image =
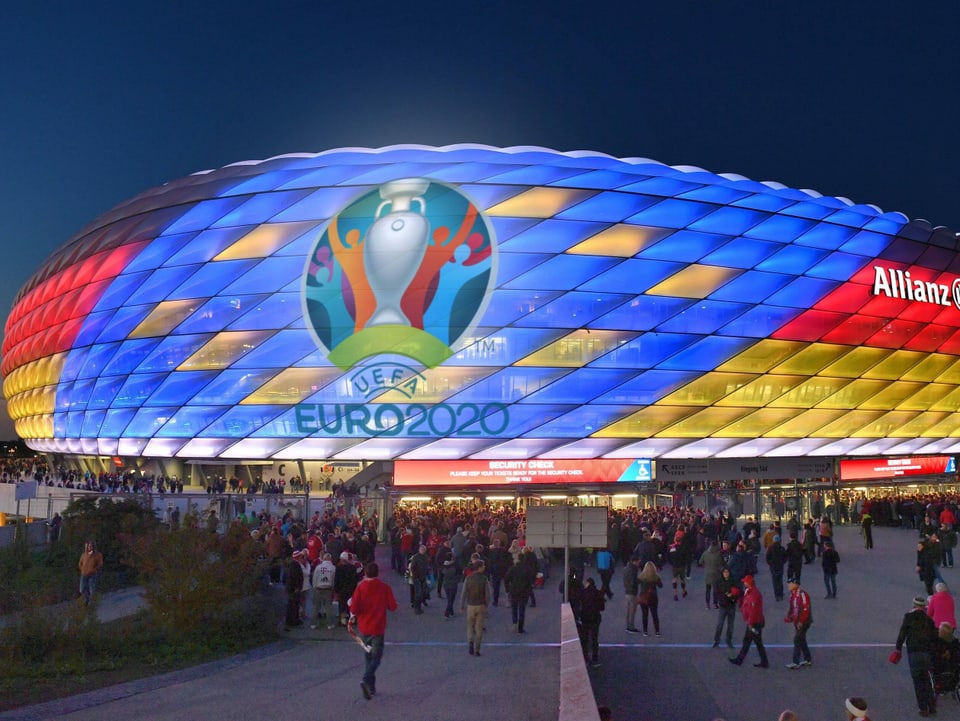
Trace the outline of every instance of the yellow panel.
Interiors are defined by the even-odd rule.
[[[166,336],[198,308],[200,301],[193,299],[186,300],[165,301],[158,304],[154,309],[137,327],[128,337],[135,338]]]
[[[620,224],[616,224],[570,248],[566,252],[572,254],[599,255],[619,257],[631,257],[646,247],[674,233],[672,229],[657,228]]]
[[[859,379],[855,379],[836,393],[823,401],[816,407],[829,408],[842,408],[851,409],[860,407],[887,387],[890,381]]]
[[[929,354],[919,363],[910,369],[902,378],[902,380],[924,382],[932,382],[942,373],[948,369],[956,361],[955,357],[937,353]]]
[[[871,423],[869,423],[851,435],[851,437],[883,438],[890,437],[899,429],[918,415],[918,412],[894,411],[885,414]]]
[[[820,435],[817,431],[825,425],[845,415],[845,411],[839,410],[826,410],[819,409],[804,411],[791,421],[786,422],[763,436],[767,437],[802,438],[814,435]]]
[[[831,423],[823,427],[815,433],[818,437],[841,438],[856,437],[857,432],[862,428],[875,421],[883,415],[883,411],[850,411]]]
[[[726,437],[725,433],[718,431],[750,413],[753,409],[745,408],[726,408],[713,407],[704,409],[656,434],[657,437],[686,438],[702,438],[716,434],[720,437]]]
[[[275,404],[298,403],[317,392],[330,381],[342,374],[340,370],[335,368],[289,368],[282,371],[254,391],[241,401],[241,405]]]
[[[939,376],[936,379],[937,382],[960,385],[960,360],[955,360],[955,362]]]
[[[722,364],[715,369],[719,371],[761,373],[767,372],[773,366],[806,347],[807,343],[766,339],[759,341]]]
[[[317,225],[313,220],[305,222],[275,223],[266,223],[255,228],[212,259],[215,261],[254,258],[266,258],[295,238],[305,233]]]
[[[797,414],[795,409],[773,409],[765,408],[756,411],[724,428],[713,435],[717,437],[732,437],[757,438],[781,424],[792,419]]]
[[[209,341],[179,366],[176,370],[210,370],[226,368],[251,351],[273,335],[277,331],[240,331],[236,332],[221,332]]]
[[[649,406],[626,418],[616,422],[595,433],[590,437],[605,438],[609,437],[618,438],[633,438],[644,439],[650,437],[678,420],[697,412],[696,407],[656,406]]]
[[[435,368],[422,371],[425,380],[418,380],[416,387],[416,396],[417,402],[428,402],[432,403],[441,402],[466,387],[496,372],[497,368],[467,367],[448,367],[440,366]],[[389,390],[378,395],[373,403],[398,403],[409,402],[410,396],[402,390]]]
[[[798,386],[769,404],[772,407],[813,408],[851,382],[850,379],[814,377],[806,380]]]
[[[717,405],[725,406],[729,405],[761,407],[769,404],[807,379],[803,376],[763,375],[717,402]]]
[[[916,415],[913,419],[894,430],[889,433],[889,437],[902,438],[913,438],[924,437],[927,431],[932,427],[950,416],[948,413],[922,412]]]
[[[827,376],[848,377],[853,378],[858,377],[890,355],[893,351],[887,349],[858,347],[853,349],[822,370],[822,374]]]
[[[908,370],[922,361],[926,354],[917,352],[900,350],[895,352],[865,373],[862,377],[899,380],[906,374]]]
[[[923,389],[923,384],[898,381],[876,381],[874,382],[888,383],[887,387],[876,395],[860,404],[860,408],[866,410],[891,410],[898,409],[905,400],[919,391]]]
[[[800,351],[781,364],[772,369],[772,373],[791,375],[805,375],[810,376],[815,374],[825,367],[850,351],[850,346],[816,343]]]
[[[495,205],[486,211],[488,215],[523,218],[549,218],[576,204],[581,202],[596,194],[596,191],[579,189],[546,187],[536,187]]]
[[[650,295],[663,295],[672,297],[705,298],[717,289],[742,273],[740,269],[695,264],[686,267],[646,291]]]
[[[945,412],[955,412],[960,410],[960,388],[953,387],[954,389],[932,404],[928,409],[932,411]]]
[[[636,332],[579,329],[540,350],[518,361],[513,365],[524,366],[569,367],[582,367],[598,357],[611,351],[635,337]]]
[[[709,372],[662,398],[658,403],[665,405],[682,405],[707,406],[732,393],[754,380],[756,376],[752,374],[741,374]]]
[[[950,414],[947,418],[933,426],[921,435],[921,437],[940,438],[960,436],[960,414]]]
[[[932,409],[954,411],[959,410],[956,406],[952,408],[947,407],[947,397],[955,390],[955,386],[948,386],[941,384],[926,384],[915,394],[900,404],[897,410],[928,410]]]

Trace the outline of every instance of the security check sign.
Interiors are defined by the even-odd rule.
[[[608,541],[608,509],[604,507],[548,506],[531,506],[526,509],[526,530],[525,545],[534,547],[555,548],[606,548]]]

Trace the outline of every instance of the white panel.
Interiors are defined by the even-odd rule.
[[[102,439],[97,439],[98,445],[98,452],[100,455],[113,456],[117,455],[118,445],[118,440],[111,438]]]
[[[179,438],[152,438],[146,445],[143,455],[151,457],[173,457],[185,442],[185,439]]]
[[[608,453],[604,454],[604,458],[656,458],[678,446],[685,444],[688,441],[677,439],[646,439],[646,440],[626,445]]]
[[[118,444],[118,455],[123,456],[140,456],[144,447],[146,446],[148,439],[128,438],[120,438]]]
[[[626,444],[622,439],[592,438],[586,438],[562,445],[541,454],[541,457],[559,459],[596,458],[608,453],[607,457],[614,457],[609,454]]]
[[[476,459],[527,459],[539,457],[562,442],[560,439],[525,439],[511,440],[485,449],[469,457]]]
[[[256,460],[270,457],[279,449],[290,442],[286,439],[248,438],[238,442],[220,453],[220,457],[225,458],[235,458]]]
[[[294,459],[329,459],[342,450],[356,444],[358,439],[346,438],[308,438],[297,442],[277,452],[274,458],[287,460]]]
[[[233,442],[233,439],[196,438],[191,440],[187,443],[178,451],[176,455],[183,458],[216,458],[223,449]]]
[[[491,444],[491,440],[477,439],[442,439],[413,450],[401,456],[400,458],[425,460],[436,459],[442,460],[464,458],[473,453],[479,452]]]

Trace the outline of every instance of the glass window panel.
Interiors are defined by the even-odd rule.
[[[840,250],[848,253],[865,256],[869,258],[876,258],[880,256],[893,240],[892,236],[884,234],[862,230],[854,235],[839,247]]]
[[[91,347],[73,349],[68,353],[64,363],[60,378],[60,382],[67,382],[75,380],[78,376],[85,363]]]
[[[217,254],[212,260],[220,261],[267,258],[295,239],[320,226],[315,220],[307,222],[290,222],[286,223],[278,222],[265,223],[256,227],[234,243]]]
[[[894,236],[898,234],[905,224],[903,216],[899,213],[894,212],[890,212],[870,220],[864,225],[864,229]]]
[[[102,436],[107,437],[118,438],[123,435],[126,428],[136,411],[134,408],[121,409],[112,408],[107,410],[101,428],[101,432]]]
[[[104,312],[93,313],[84,318],[83,325],[74,342],[75,346],[87,345],[93,343],[113,318],[116,310],[112,309]]]
[[[678,229],[686,227],[701,218],[715,211],[718,206],[681,200],[667,199],[632,216],[628,219],[631,224]]]
[[[168,287],[165,297],[172,301],[180,299],[205,298],[215,295],[238,277],[243,275],[251,268],[257,265],[257,260],[238,260],[236,261],[216,261],[208,263],[202,266],[179,286],[170,286],[176,288],[171,292]],[[259,290],[247,287],[247,292]]]
[[[765,241],[742,238],[735,238],[703,257],[702,262],[709,265],[740,268],[751,268],[765,260],[782,248],[779,244]]]
[[[869,263],[870,259],[838,252],[833,252],[825,259],[807,271],[810,275],[843,281],[848,280],[862,268]]]
[[[282,330],[262,342],[234,364],[236,368],[256,369],[261,368],[282,368],[302,362],[313,354],[320,355],[315,343],[306,331],[298,330]],[[241,330],[242,326],[249,325],[251,331],[263,327],[266,323],[257,324],[240,322],[232,330]],[[274,306],[269,304],[264,307],[264,312]],[[257,317],[262,317],[258,312]]]
[[[502,217],[500,218],[489,218],[488,220],[493,229],[493,233],[501,249],[522,233],[537,226],[542,222],[549,222],[536,219],[518,218],[510,218]],[[526,249],[519,246],[516,248],[521,251]]]
[[[595,328],[626,330],[650,330],[692,305],[695,301],[690,299],[670,298],[659,296],[639,296],[624,304],[592,323],[590,327]]]
[[[742,303],[729,303],[707,300],[702,300],[697,302],[663,323],[657,329],[661,332],[685,332],[695,334],[709,334],[714,332],[720,327],[728,323],[749,309],[749,305]]]
[[[818,373],[825,367],[847,354],[851,350],[850,346],[815,343],[807,346],[771,370],[773,373],[782,374],[811,376]]]
[[[226,227],[247,224],[256,224],[263,223],[271,219],[276,215],[308,195],[310,191],[302,189],[280,191],[256,195],[249,198],[241,205],[213,223],[211,223],[211,227]]]
[[[595,293],[574,292],[564,294],[555,300],[531,312],[515,321],[516,326],[545,327],[566,327],[587,325],[596,318],[628,300],[633,296]]]
[[[621,187],[629,183],[635,183],[638,179],[638,173],[625,172],[609,169],[591,171],[575,176],[569,179],[558,180],[550,184],[557,186],[569,186],[585,188],[608,189]]]
[[[240,403],[265,405],[272,404],[295,404],[305,400],[335,378],[341,375],[340,369],[288,368],[279,373],[243,399]]]
[[[950,367],[956,360],[954,357],[936,353],[927,355],[917,364],[904,374],[902,378],[908,381],[931,382]]]
[[[304,268],[304,259],[300,257],[285,257],[281,256],[262,260],[241,276],[232,284],[225,289],[225,294],[237,294],[245,292],[276,292],[282,290],[289,283],[300,283]]]
[[[584,240],[568,250],[570,254],[615,256],[624,258],[633,256],[645,248],[669,236],[674,232],[670,229],[656,228],[637,225],[615,224]]]
[[[580,174],[577,169],[560,167],[548,164],[537,164],[512,169],[495,176],[488,177],[486,181],[507,184],[532,185],[542,185]]]
[[[658,434],[670,437],[693,438],[701,439],[715,434],[722,437],[726,435],[723,429],[750,413],[752,409],[744,408],[727,408],[711,407],[701,411],[676,423]]]
[[[280,406],[250,405],[252,406],[240,406],[232,408],[213,422],[203,431],[199,435],[200,437],[243,438],[258,430],[264,425],[284,412],[288,408]]]
[[[312,192],[307,196],[276,215],[272,219],[273,223],[288,222],[315,221],[330,218],[356,198],[358,192],[356,187],[324,187]]]
[[[408,161],[397,162],[394,158],[390,158],[390,163],[377,165],[370,168],[365,172],[352,179],[352,183],[361,185],[372,184],[381,184],[397,178],[429,176],[436,169],[443,166],[437,163]]]
[[[568,290],[577,286],[622,261],[618,259],[600,256],[580,256],[563,254],[553,257],[535,268],[505,284],[507,288],[524,288],[552,290]]]
[[[452,395],[470,387],[495,372],[494,368],[484,367],[479,368],[441,366],[421,372],[422,379],[417,382],[415,393],[417,402],[430,403],[443,402]],[[369,398],[375,397],[377,403],[402,403],[408,401],[411,397],[406,388],[399,390],[390,390],[378,393],[375,387],[376,380],[363,371],[351,375],[350,384],[356,396],[364,395]],[[340,373],[335,369],[331,369],[328,381],[334,380]]]
[[[796,246],[787,246],[766,260],[757,265],[757,270],[788,274],[793,276],[804,272],[818,262],[827,255],[827,251],[811,248],[807,248]]]
[[[649,370],[637,376],[633,379],[596,398],[595,403],[629,403],[635,405],[652,405],[668,394],[697,378],[699,374],[691,372]]]
[[[834,212],[835,208],[827,206],[818,201],[822,199],[809,199],[811,200],[799,202],[781,211],[783,214],[787,215],[821,220]]]
[[[921,412],[914,415],[912,419],[904,423],[898,428],[892,431],[889,435],[892,437],[913,439],[914,441],[918,441],[933,427],[938,423],[950,417],[952,414],[940,412]]]
[[[803,277],[798,277],[785,287],[768,298],[770,304],[807,308],[811,307],[839,285],[836,281]]]
[[[65,438],[79,438],[81,434],[83,421],[85,414],[83,411],[74,411],[66,414],[66,423]]]
[[[753,339],[716,336],[705,338],[684,349],[661,363],[660,367],[667,369],[708,371],[725,362],[730,358],[753,344]]]
[[[532,252],[557,253],[563,252],[584,239],[593,236],[609,227],[608,223],[588,222],[581,222],[570,220],[547,219],[516,235],[506,242],[501,241],[500,247],[504,249]]]
[[[736,207],[726,206],[718,209],[706,216],[690,224],[689,229],[709,233],[720,233],[732,236],[741,235],[770,216],[766,213]]]
[[[268,380],[276,375],[276,370],[237,370],[231,369],[219,373],[216,378],[203,387],[197,389],[193,398],[188,402],[194,405],[235,405],[265,383]]]
[[[262,438],[301,438],[305,434],[298,428],[297,413],[295,408],[291,408],[271,420],[265,421],[261,428],[252,434],[253,437]]]
[[[889,381],[862,379],[856,379],[819,404],[819,407],[830,408],[845,408],[850,409],[858,407],[869,408],[866,402],[888,387]]]
[[[192,438],[198,435],[208,426],[215,421],[228,410],[228,406],[191,406],[179,408],[167,422],[157,432],[155,436],[169,438]]]
[[[752,374],[740,374],[712,372],[703,375],[688,384],[664,397],[658,402],[662,405],[690,405],[703,406],[710,405],[746,386],[757,377]]]
[[[854,229],[862,227],[869,219],[862,211],[863,206],[855,207],[847,207],[836,211],[824,220],[828,223],[843,226],[848,226]]]
[[[198,231],[208,227],[244,202],[245,197],[222,197],[203,201],[192,207],[166,228],[165,233],[167,235],[189,231]],[[154,267],[163,261],[153,263],[150,267]]]
[[[199,371],[193,372],[182,371],[169,374],[145,403],[147,405],[159,405],[163,406],[183,404],[188,402],[205,386],[218,375],[216,371]]]
[[[847,412],[842,410],[835,410],[816,409],[804,411],[791,420],[788,420],[764,435],[771,437],[802,438],[814,435],[820,436],[820,429],[839,418],[843,418]]]
[[[851,435],[852,437],[885,438],[895,435],[900,428],[914,418],[918,414],[914,412],[892,412],[886,414],[875,420],[868,423]]]
[[[588,405],[579,407],[531,431],[538,438],[580,438],[592,434],[605,426],[630,414],[635,408],[631,406]]]
[[[313,170],[284,184],[280,189],[309,188],[320,186],[334,185],[354,177],[363,171],[353,164],[341,165],[332,164]],[[324,162],[335,162],[331,159],[325,159]]]
[[[167,371],[175,370],[185,359],[189,357],[206,343],[210,338],[210,334],[196,334],[198,335],[170,336],[162,339],[159,345],[137,370],[138,372]]]
[[[521,400],[521,402],[546,403],[586,403],[608,390],[617,386],[633,377],[636,373],[631,370],[611,370],[591,368],[580,368]]]
[[[244,331],[242,332],[223,332],[218,334],[189,358],[181,364],[180,370],[200,370],[224,368],[228,367],[262,343],[274,333],[274,331]]]
[[[95,379],[79,380],[69,384],[60,384],[57,390],[56,399],[56,411],[64,411],[82,410],[87,407],[95,384]],[[27,404],[33,406],[32,410],[35,414],[41,412],[40,408],[33,404]],[[28,397],[23,400],[28,401],[32,398],[28,393]]]
[[[855,437],[860,429],[869,424],[874,422],[884,414],[879,411],[848,411],[840,418],[824,426],[817,431],[818,436],[830,438],[846,438]]]
[[[748,191],[734,188],[722,185],[708,185],[683,193],[678,196],[684,199],[728,205],[752,194]]]
[[[703,233],[687,230],[680,230],[640,252],[638,257],[646,259],[681,262],[694,262],[730,241],[730,236]]]
[[[460,186],[460,190],[475,203],[478,208],[485,209],[508,200],[523,192],[524,188],[512,185],[485,184],[464,184]],[[522,214],[515,214],[503,213],[502,215],[508,217],[512,215],[517,218],[536,217],[540,216],[529,216]]]
[[[512,279],[545,262],[555,256],[544,254],[500,252],[498,257],[497,280],[499,287],[503,288]]]
[[[645,408],[624,419],[611,424],[595,433],[593,437],[604,438],[650,438],[658,432],[687,416],[697,412],[697,408],[692,406],[667,406],[657,405]]]
[[[791,282],[793,276],[748,270],[718,289],[711,295],[712,299],[757,303],[761,302]]]
[[[252,226],[239,226],[226,228],[209,229],[200,233],[188,244],[166,261],[163,265],[176,266],[207,263],[224,249],[230,246],[240,238],[250,232]]]
[[[516,361],[515,365],[528,366],[532,365],[541,366],[581,367],[601,356],[614,350],[633,338],[635,334],[624,331],[601,331],[577,330],[526,357]]]
[[[777,194],[770,193],[769,191],[753,194],[730,204],[738,207],[742,207],[773,212],[778,212],[795,203],[794,199]]]
[[[730,406],[759,407],[766,405],[803,382],[806,378],[799,376],[788,376],[764,375],[750,382],[721,399],[717,401],[718,405]]]
[[[508,403],[523,399],[570,372],[566,369],[550,368],[535,368],[507,367],[488,377],[479,380],[469,387],[448,399],[449,403]]]
[[[114,278],[96,304],[96,310],[115,309],[124,304],[128,299],[131,293],[141,285],[149,275],[151,271],[144,271],[136,273],[125,273]]]
[[[556,216],[564,210],[595,195],[595,191],[569,188],[545,187],[535,187],[522,192],[506,200],[495,204],[486,211],[489,216],[500,216],[538,218],[548,218]]]
[[[201,299],[188,299],[184,300],[167,301],[157,304],[147,317],[143,319],[137,327],[130,333],[131,337],[158,337],[168,336],[179,324],[185,320],[199,308],[202,303]]]
[[[746,231],[744,235],[748,237],[785,243],[790,242],[811,229],[816,224],[812,220],[793,216],[777,214],[770,217]]]
[[[923,388],[923,384],[898,381],[894,382],[888,381],[871,381],[884,384],[884,389],[860,404],[861,409],[874,410],[889,410],[898,408],[904,402]]]
[[[155,303],[163,300],[169,296],[172,289],[176,288],[189,278],[200,269],[201,265],[188,265],[186,266],[166,267],[155,270],[147,280],[143,282],[139,288],[132,293],[126,303],[128,305]]]
[[[493,182],[500,182],[497,177],[509,168],[522,167],[511,164],[491,162],[463,162],[443,167],[438,166],[430,174],[431,179],[452,183],[475,182],[486,180]]]
[[[193,233],[178,235],[167,235],[155,238],[144,246],[140,253],[136,255],[124,269],[123,276],[132,275],[151,271],[161,266],[168,258],[176,253],[194,237]]]
[[[84,415],[81,430],[81,437],[86,438],[96,438],[100,435],[101,427],[107,411],[92,411],[88,410]]]
[[[93,346],[88,353],[83,366],[78,374],[77,378],[91,378],[100,375],[109,363],[119,347],[121,343],[110,343]]]
[[[841,357],[835,362],[824,368],[821,374],[826,376],[857,377],[861,375],[888,356],[892,352],[886,349],[860,347],[851,349],[849,353]]]
[[[944,400],[951,392],[955,390],[955,387],[942,384],[931,383],[925,385],[915,394],[908,399],[899,404],[898,410],[918,410],[923,411],[931,409],[943,410]]]
[[[163,408],[141,408],[135,412],[124,432],[124,437],[135,438],[152,438],[168,420],[175,414],[178,409],[173,407]]]
[[[717,367],[717,371],[738,372],[763,373],[768,371],[775,365],[803,349],[806,344],[798,342],[766,339],[754,344],[726,362]]]
[[[115,407],[140,407],[159,386],[167,375],[162,373],[154,374],[137,374],[129,376],[117,394],[112,404]]]
[[[796,241],[797,245],[833,250],[838,248],[852,238],[856,231],[855,229],[830,223],[819,223],[801,236]]]
[[[226,328],[237,318],[259,305],[266,298],[266,294],[258,295],[234,296],[219,296],[210,299],[188,318],[177,327],[178,333],[184,334],[217,332]]]
[[[658,364],[696,342],[701,337],[690,334],[666,333],[645,333],[617,347],[593,363],[594,367],[605,368],[643,369],[652,367]]]
[[[54,414],[53,425],[53,432],[52,437],[58,438],[62,438],[66,436],[67,418],[68,413],[62,412]],[[23,419],[29,423],[29,430],[38,430],[38,422],[34,419]],[[34,433],[25,437],[39,437],[40,433]]]
[[[615,222],[619,222],[656,203],[659,199],[655,197],[635,194],[611,192],[603,192],[576,205],[556,215],[559,219]]]
[[[563,293],[559,291],[542,292],[527,290],[519,290],[497,289],[491,296],[486,310],[481,320],[483,325],[492,326],[503,326],[508,325],[527,314],[536,312]]]
[[[796,411],[792,409],[772,409],[762,408],[736,421],[723,429],[719,435],[726,437],[739,437],[755,439],[777,427],[781,424],[792,419],[796,415]]]
[[[579,290],[619,293],[642,293],[652,286],[683,269],[685,265],[681,263],[646,260],[630,259],[621,262],[610,270],[580,285]]]
[[[150,355],[159,343],[159,339],[136,339],[122,342],[112,359],[103,371],[103,375],[115,375],[131,373]]]
[[[566,335],[568,331],[560,329],[503,328],[464,347],[446,361],[446,365],[497,366],[501,367],[510,365]]]
[[[960,360],[956,360],[953,365],[952,365],[937,377],[938,382],[956,385],[960,385]]]
[[[850,379],[814,377],[810,378],[769,404],[774,407],[811,408],[818,405],[850,383]]]
[[[906,375],[908,371],[922,361],[926,354],[912,351],[905,351],[901,350],[890,354],[882,361],[863,374],[865,378],[877,378],[895,380],[900,379]]]
[[[739,275],[742,271],[738,269],[723,268],[715,266],[697,265],[689,265],[647,290],[649,294],[670,296],[674,297],[705,298],[717,289]]]
[[[126,339],[130,334],[152,310],[152,304],[130,307],[122,307],[117,310],[98,338],[99,343]]]
[[[960,389],[955,386],[949,386],[953,389],[941,398],[930,405],[930,411],[942,411],[957,412],[960,408]]]
[[[667,197],[688,193],[702,186],[698,183],[691,182],[673,177],[651,177],[621,188],[625,191],[640,192],[652,195]]]

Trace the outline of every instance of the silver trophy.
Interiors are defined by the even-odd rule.
[[[376,302],[376,308],[365,326],[400,325],[411,326],[410,321],[401,309],[401,301],[421,265],[429,242],[430,224],[425,216],[426,206],[423,196],[431,183],[424,179],[399,179],[384,184],[379,190],[382,201],[375,212],[375,220],[369,229],[363,247],[363,262],[368,282]],[[419,203],[420,213],[410,210],[413,203]],[[390,213],[382,214],[388,205]]]

